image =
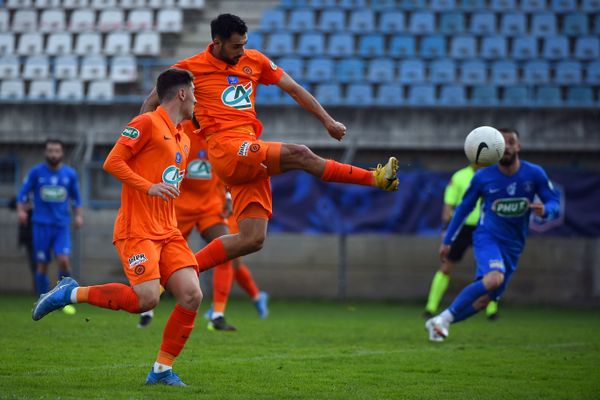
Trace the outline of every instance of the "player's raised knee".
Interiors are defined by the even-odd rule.
[[[159,303],[160,299],[160,296],[148,295],[143,295],[139,296],[138,294],[139,303],[140,307],[140,312],[143,312],[151,310],[155,308],[156,308]]]
[[[501,273],[496,271],[495,271],[488,273],[484,278],[484,283],[485,287],[489,290],[493,290],[496,289],[501,286],[504,280],[504,274]]]

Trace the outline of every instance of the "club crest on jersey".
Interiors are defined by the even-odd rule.
[[[180,169],[172,164],[164,170],[162,174],[162,179],[164,183],[172,185],[178,188],[180,183],[183,179],[185,174],[185,169]]]
[[[517,187],[517,183],[515,182],[514,182],[509,185],[508,185],[506,189],[507,193],[511,196],[514,196],[516,192]]]
[[[244,156],[244,157],[248,155],[248,152],[250,148],[251,142],[247,141],[244,141],[240,146],[239,150],[238,151],[238,156]]]
[[[203,159],[195,159],[188,163],[187,170],[187,178],[192,179],[208,180],[212,179],[212,171],[211,164],[207,160]]]
[[[234,86],[230,86],[225,89],[222,94],[221,99],[224,105],[240,110],[248,109],[253,107],[251,100],[251,94],[253,93],[252,82],[248,82],[248,83],[244,85],[240,84]]]
[[[145,257],[145,253],[140,253],[132,256],[128,258],[129,269],[130,268],[131,269],[137,266],[138,265],[148,261],[146,255]]]
[[[232,75],[228,76],[227,77],[228,84],[233,85],[234,85],[238,84],[239,80],[240,79],[236,76],[230,76]]]
[[[138,129],[131,127],[126,127],[123,131],[121,135],[129,138],[133,140],[137,139],[139,137],[139,133],[140,134]]]
[[[181,163],[182,160],[182,156],[180,152],[176,152],[176,155],[175,160],[177,164]]]

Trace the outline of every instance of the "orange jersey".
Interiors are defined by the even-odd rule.
[[[225,190],[224,186],[214,173],[208,158],[207,145],[205,139],[200,135],[194,132],[195,128],[192,122],[188,120],[181,124],[182,129],[190,139],[190,152],[188,158],[185,178],[181,186],[181,195],[175,200],[176,213],[179,219],[185,216],[195,216],[199,219],[204,215],[210,213],[220,214],[223,210],[225,195]]]
[[[152,184],[162,182],[179,187],[185,173],[185,168],[190,146],[190,139],[174,125],[166,112],[161,106],[156,111],[145,113],[134,118],[124,130],[116,144],[127,146],[131,151],[132,157],[126,161],[132,175],[136,174]],[[177,228],[174,200],[165,201],[161,198],[156,196],[149,196],[145,191],[125,183],[122,187],[121,198],[121,205],[114,226],[114,240],[132,238],[163,239],[176,234],[180,234]],[[110,170],[111,154],[105,164],[105,169]]]
[[[282,69],[278,67],[264,55],[256,50],[248,49],[236,65],[230,65],[212,56],[213,43],[210,43],[205,51],[176,63],[173,67],[190,71],[194,75],[195,95],[197,102],[195,108],[195,115],[201,126],[201,133],[208,137],[214,133],[219,132],[243,125],[252,125],[258,138],[262,131],[262,125],[257,118],[254,104],[258,84],[274,84],[279,82],[283,73]]]

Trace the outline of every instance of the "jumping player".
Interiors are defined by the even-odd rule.
[[[500,129],[505,141],[505,151],[500,163],[480,170],[475,174],[461,203],[456,210],[440,248],[440,258],[446,259],[461,227],[480,197],[483,203],[482,214],[473,236],[474,253],[477,265],[476,280],[464,288],[448,309],[437,316],[428,320],[425,325],[431,341],[443,341],[448,336],[450,324],[458,322],[470,317],[486,306],[490,300],[498,300],[505,290],[514,272],[523,249],[528,231],[529,218],[532,211],[539,216],[555,217],[559,210],[559,198],[552,186],[544,170],[539,166],[519,159],[520,146],[518,132],[513,129]],[[533,203],[536,193],[543,203]]]

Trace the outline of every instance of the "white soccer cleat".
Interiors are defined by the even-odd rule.
[[[448,328],[448,324],[444,323],[442,319],[438,316],[426,321],[425,325],[425,329],[429,332],[429,340],[433,342],[440,342],[444,341],[447,337],[449,333]]]

